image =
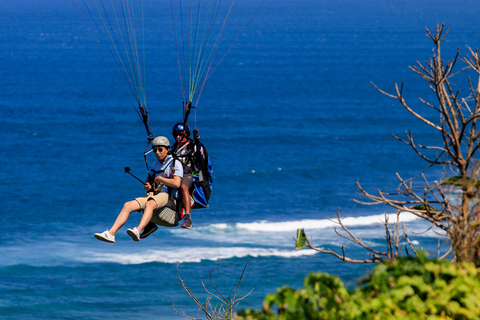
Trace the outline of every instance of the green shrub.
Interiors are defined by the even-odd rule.
[[[238,312],[236,319],[261,320],[315,320],[340,319],[349,320],[368,319],[379,320],[396,319],[415,320],[480,319],[480,271],[472,264],[467,263],[455,264],[445,260],[428,260],[424,253],[420,253],[418,258],[401,258],[396,261],[388,261],[378,264],[367,279],[363,280],[354,290],[348,290],[338,277],[322,273],[312,273],[305,278],[304,287],[296,290],[286,286],[278,289],[276,293],[267,295],[262,306],[262,310],[247,309]]]

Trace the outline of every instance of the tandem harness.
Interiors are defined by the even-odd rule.
[[[164,185],[162,183],[158,184],[154,181],[153,184],[153,191],[155,195],[159,193]],[[167,168],[172,164],[172,168],[171,168],[170,172],[174,172],[175,170],[174,162],[173,161],[175,161],[175,157],[173,157],[171,158],[173,159],[164,166],[161,167]],[[155,178],[157,174],[160,174],[165,172],[165,169],[157,171],[153,171],[154,173],[154,178]],[[167,186],[167,188],[171,188],[169,187]],[[172,163],[173,162],[173,165]]]
[[[178,200],[178,196],[175,196],[174,192],[172,187],[166,186],[168,191],[168,200],[166,206],[168,208],[178,212],[180,201],[176,201]],[[172,163],[171,171],[170,169],[171,175],[175,170],[175,160],[179,160],[173,155],[172,156],[172,160],[163,167],[168,168]],[[155,181],[153,185],[153,190],[154,194],[158,194],[164,185],[162,184],[157,184]],[[155,176],[158,174],[166,172],[164,168],[163,170],[158,171],[154,171]]]

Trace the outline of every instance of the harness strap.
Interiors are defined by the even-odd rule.
[[[159,192],[164,185],[163,183],[158,184],[155,182],[154,181],[153,189],[156,195]],[[173,162],[172,168],[171,171],[175,172],[175,168],[174,163],[175,159],[173,156],[172,159],[166,166],[161,166],[166,168]],[[155,175],[159,173],[164,173],[165,171],[165,169],[157,171],[154,171]],[[167,186],[167,190],[169,188],[171,188]]]

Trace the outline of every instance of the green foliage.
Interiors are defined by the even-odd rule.
[[[322,273],[311,273],[305,279],[303,288],[295,290],[289,287],[280,287],[275,294],[270,294],[265,299],[261,311],[250,309],[240,311],[236,318],[252,320],[330,320],[350,320],[371,319],[376,320],[399,319],[411,320],[458,319],[463,320],[480,319],[480,271],[472,264],[464,263],[454,264],[445,260],[428,260],[425,253],[420,253],[418,258],[401,258],[396,261],[388,261],[378,264],[367,279],[363,281],[353,290],[348,291],[338,277]]]
[[[468,176],[464,177],[465,176],[453,176],[448,178],[441,182],[441,185],[447,185],[460,187],[465,190],[466,190],[473,187],[475,188],[479,188],[480,186],[480,181],[479,181]]]
[[[478,191],[480,188],[480,181],[471,177],[467,176],[453,176],[448,178],[441,182],[441,185],[446,185],[458,187],[462,189],[470,199],[475,198],[477,195]]]
[[[422,210],[433,212],[438,212],[440,211],[428,205],[417,205],[412,207],[411,208],[411,209]]]
[[[294,249],[298,250],[301,249],[305,246],[306,242],[306,236],[304,230],[305,229],[297,229],[297,235],[296,244],[296,248]]]

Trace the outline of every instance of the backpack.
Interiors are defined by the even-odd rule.
[[[206,149],[202,143],[200,143],[204,151],[205,160],[202,162],[194,158],[195,165],[198,170],[192,173],[194,189],[192,195],[196,203],[199,207],[197,208],[203,208],[208,207],[208,203],[211,195],[213,181],[212,176],[213,170],[211,162]]]

